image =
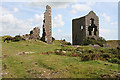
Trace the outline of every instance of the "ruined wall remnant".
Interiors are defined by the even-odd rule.
[[[47,5],[46,8],[46,10],[44,14],[43,27],[43,32],[41,40],[42,40],[47,43],[50,44],[52,43],[52,22],[51,11],[51,7]]]
[[[98,38],[99,40],[99,17],[92,11],[90,11],[87,15],[82,17],[78,18],[72,20],[72,41],[73,45],[81,45],[85,39],[89,37],[89,38],[93,38],[97,40]]]
[[[31,32],[30,30],[30,34],[26,34],[22,36],[25,40],[32,39],[36,39],[34,40],[40,39],[40,35],[39,37],[40,33],[40,28],[39,27],[35,27]]]
[[[30,39],[39,39],[40,38],[39,33],[40,35],[40,31],[39,27],[35,27],[31,32],[30,30]]]

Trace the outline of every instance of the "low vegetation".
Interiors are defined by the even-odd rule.
[[[55,50],[55,54],[65,56],[75,57],[79,57],[81,60],[82,61],[98,60],[107,61],[113,63],[115,63],[120,64],[120,58],[118,56],[119,53],[117,49],[107,48],[102,47],[98,49],[96,49],[86,46],[83,47],[83,46],[79,47],[74,49],[69,47],[70,48],[62,47],[61,49],[57,49]]]
[[[120,44],[119,46],[120,42],[120,40],[108,40],[107,43],[112,47],[116,49],[118,46],[120,49]]]
[[[52,42],[56,45],[72,45],[70,44],[72,43],[65,41],[65,39],[61,40],[55,40]]]
[[[29,40],[25,41],[19,40],[21,41],[13,42],[8,42],[10,43],[4,42],[2,41],[2,65],[2,74],[3,78],[113,78],[120,77],[117,75],[118,71],[118,66],[120,59],[117,55],[119,54],[118,50],[117,49],[107,48],[102,47],[98,49],[94,49],[94,48],[87,46],[83,46],[77,47],[70,45],[68,45],[62,44],[66,41],[62,40],[55,40],[54,39],[53,44],[47,44],[39,40],[35,41],[36,40]]]
[[[15,42],[24,40],[26,39],[24,39],[19,35],[14,36],[16,37],[8,36],[4,36],[2,37],[2,41],[6,42],[7,40],[8,44],[10,42]]]
[[[15,42],[23,40],[23,39],[20,35],[16,35],[12,41]]]
[[[95,40],[94,38],[88,38],[83,41],[82,45],[83,45],[96,44],[97,44],[102,47],[103,47],[103,44],[106,44],[107,41],[102,37],[99,37],[99,40]]]

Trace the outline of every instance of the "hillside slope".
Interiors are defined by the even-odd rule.
[[[92,78],[111,77],[115,77],[115,75],[118,71],[118,64],[115,64],[98,60],[88,61],[80,61],[80,58],[78,57],[74,57],[57,55],[53,53],[55,49],[61,49],[62,47],[57,45],[47,44],[41,41],[22,41],[18,42],[14,42],[6,43],[2,42],[2,56],[3,54],[2,61],[2,67],[3,74],[2,72],[3,78]],[[23,52],[27,52],[30,54],[22,54],[20,55],[18,54]],[[67,47],[73,48],[75,48],[71,46],[69,46]],[[46,54],[47,52],[51,54]],[[31,53],[29,53],[30,51]]]
[[[108,40],[107,42],[111,47],[115,48],[119,46],[120,46],[119,42],[120,44],[120,40]]]

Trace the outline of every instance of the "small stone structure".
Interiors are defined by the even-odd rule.
[[[40,35],[39,37],[40,32],[40,28],[39,27],[35,27],[31,32],[30,30],[30,34],[26,34],[22,36],[25,40],[33,39],[38,40],[36,39],[40,39]]]
[[[81,45],[85,39],[89,37],[89,38],[93,38],[97,40],[99,39],[99,17],[92,11],[90,11],[87,15],[82,17],[78,18],[72,20],[72,44],[75,45]]]
[[[53,43],[52,42],[52,21],[51,12],[51,8],[48,4],[46,7],[46,10],[44,14],[43,27],[43,32],[41,40],[49,44]]]

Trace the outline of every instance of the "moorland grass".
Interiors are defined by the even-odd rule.
[[[101,75],[113,75],[113,77],[114,77],[118,70],[118,64],[111,63],[104,61],[97,60],[89,61],[82,61],[81,62],[80,57],[74,57],[57,55],[53,53],[49,54],[40,54],[44,52],[50,52],[48,51],[54,52],[56,48],[57,49],[62,49],[58,42],[54,42],[58,44],[56,45],[57,44],[51,45],[53,44],[47,44],[41,41],[37,41],[31,40],[29,41],[23,41],[6,43],[2,42],[2,55],[8,55],[7,57],[3,57],[2,60],[2,64],[3,70],[2,68],[3,74],[3,78],[42,78],[40,77],[49,78],[101,78]],[[31,54],[19,55],[17,54],[20,52],[35,52]],[[89,49],[93,49],[92,48],[84,46],[81,46],[81,48],[85,49],[85,50],[89,48]],[[65,46],[65,49],[72,48],[74,49],[74,47],[70,46]],[[4,69],[4,68],[6,64],[6,69]],[[105,65],[106,64],[108,65]]]

